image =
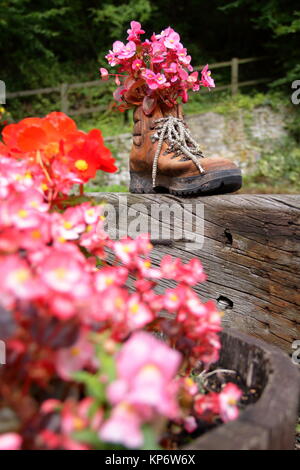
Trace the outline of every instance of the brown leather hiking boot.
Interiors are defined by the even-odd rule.
[[[133,144],[130,156],[130,174],[131,178],[130,193],[145,193],[168,192],[175,195],[184,196],[224,193],[236,191],[241,187],[242,182],[241,171],[233,162],[222,158],[204,158],[197,144],[192,137],[189,130],[183,120],[182,107],[178,105],[171,109],[157,105],[151,114],[146,117],[141,105],[135,109],[134,118]]]

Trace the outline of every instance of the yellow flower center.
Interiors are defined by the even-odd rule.
[[[136,303],[132,305],[131,304],[130,311],[131,313],[135,315],[136,314],[137,314],[139,309],[139,305]]]
[[[73,224],[69,221],[64,221],[63,224],[64,228],[67,229],[67,230],[72,228]]]
[[[87,213],[88,216],[93,216],[95,212],[96,211],[92,208],[90,209],[88,209],[86,213]]]
[[[106,276],[105,281],[106,286],[111,286],[109,285],[113,284],[113,279],[111,277],[107,277]]]
[[[31,200],[30,205],[32,208],[37,208],[38,206],[38,202],[36,201],[32,201]]]
[[[146,268],[150,268],[151,266],[151,262],[150,261],[146,261],[145,260],[144,265]]]
[[[76,417],[74,418],[73,419],[73,424],[74,430],[78,431],[83,429],[85,428],[85,424],[83,420],[81,418],[77,417]]]
[[[236,399],[232,398],[229,398],[227,403],[229,404],[227,405],[234,406],[238,403],[237,402]]]
[[[42,183],[41,188],[43,191],[47,191],[48,189],[48,187],[46,183]]]
[[[80,171],[84,171],[88,169],[88,163],[84,160],[80,159],[75,162],[75,167]]]
[[[86,230],[87,233],[91,232],[93,228],[93,225],[87,225]]]
[[[185,380],[185,382],[188,387],[192,387],[194,385],[194,381],[189,377],[188,376]]]
[[[23,268],[22,268],[18,270],[17,270],[13,273],[14,277],[14,278],[17,282],[22,283],[29,279],[29,271],[27,269]]]
[[[117,297],[115,300],[115,306],[116,308],[120,308],[123,306],[123,302],[124,303],[122,298],[121,297]]]
[[[178,296],[174,294],[173,293],[170,297],[171,300],[173,301],[177,301],[178,300]]]
[[[72,356],[78,356],[80,353],[80,349],[78,347],[74,347],[70,349],[72,350],[70,351]]]
[[[67,272],[65,268],[60,267],[56,269],[55,270],[55,275],[58,280],[62,280],[65,279]]]
[[[18,214],[20,218],[26,218],[28,215],[28,211],[27,211],[23,209],[22,209],[20,210],[19,210]]]
[[[59,150],[59,143],[57,142],[52,142],[45,146],[45,147],[43,150],[44,155],[48,158],[50,159],[51,158],[58,154]]]
[[[32,238],[35,239],[40,239],[41,237],[41,232],[38,230],[33,230],[31,233]]]
[[[148,364],[142,368],[142,371],[145,372],[150,372],[157,371],[158,369],[158,367],[156,365],[152,364]]]

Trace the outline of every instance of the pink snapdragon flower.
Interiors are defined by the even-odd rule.
[[[22,439],[20,435],[16,433],[7,433],[3,434],[0,434],[0,450],[20,450],[22,443]]]
[[[130,41],[139,41],[140,39],[139,37],[140,35],[145,33],[145,31],[141,28],[141,24],[139,22],[135,21],[131,21],[130,25],[131,27],[132,28],[127,30],[128,35],[127,40]]]
[[[154,412],[173,418],[177,416],[178,410],[176,399],[176,395],[178,388],[177,384],[173,380],[181,361],[181,356],[177,351],[170,349],[167,345],[150,334],[143,332],[138,332],[133,334],[130,338],[124,345],[117,358],[117,363],[118,379],[111,384],[108,390],[108,395],[112,403],[115,404],[124,401],[136,407],[149,407]]]
[[[141,429],[142,420],[139,414],[133,406],[125,402],[122,402],[114,408],[110,417],[102,426],[99,433],[100,440],[116,443],[120,443],[129,448],[136,449],[142,446],[143,442],[143,435]]]
[[[208,69],[208,65],[206,65],[203,69],[201,73],[201,84],[206,87],[215,87],[215,85],[214,81],[211,76],[211,72]]]

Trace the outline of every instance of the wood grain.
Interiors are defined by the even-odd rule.
[[[167,195],[142,195],[109,193],[91,194],[94,199],[104,201],[113,205],[118,215],[127,213],[129,224],[139,216],[147,230],[158,219],[160,228],[170,229],[169,240],[156,238],[152,258],[153,264],[157,265],[165,254],[169,254],[180,257],[184,262],[196,256],[201,260],[208,276],[208,281],[195,287],[204,300],[215,299],[224,313],[224,325],[235,328],[277,345],[287,352],[292,353],[292,342],[300,338],[300,318],[299,309],[300,301],[299,286],[300,276],[299,272],[300,260],[299,244],[300,234],[300,195],[230,195],[214,196],[191,199],[183,199]],[[189,227],[178,239],[178,228],[181,222],[180,217],[176,216],[169,221],[164,215],[157,213],[158,204],[166,204],[169,208],[173,203],[182,208],[183,214],[194,217]],[[204,224],[204,244],[201,250],[191,250],[188,242]],[[120,224],[118,234],[125,235],[128,223]],[[163,288],[171,284],[164,280],[159,287]],[[204,212],[200,210],[203,204]]]

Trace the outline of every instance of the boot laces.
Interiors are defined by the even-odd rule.
[[[190,131],[186,126],[183,120],[170,115],[165,118],[161,118],[155,121],[155,126],[156,132],[152,137],[152,142],[158,140],[158,144],[153,163],[152,174],[152,183],[154,188],[156,184],[156,180],[159,156],[160,156],[163,143],[166,139],[168,142],[168,148],[166,153],[174,152],[176,156],[182,154],[188,159],[192,160],[202,174],[204,170],[199,162],[199,158],[204,158],[204,157],[197,143],[193,138]]]

